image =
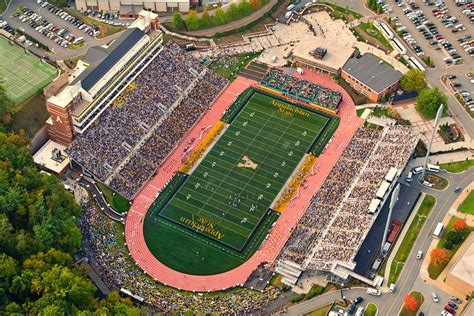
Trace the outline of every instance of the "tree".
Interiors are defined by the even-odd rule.
[[[199,19],[198,14],[196,10],[189,10],[186,21],[187,26],[189,29],[190,30],[197,30],[199,27]]]
[[[226,15],[225,11],[220,8],[217,8],[215,12],[215,20],[218,25],[221,25],[226,23]]]
[[[426,86],[425,77],[425,73],[417,69],[410,69],[408,72],[403,75],[400,82],[400,86],[404,91],[409,92],[413,92],[413,91],[418,93],[422,91],[425,87]]]
[[[0,121],[4,121],[6,114],[7,114],[12,111],[13,107],[13,103],[7,94],[6,88],[2,85],[0,83]]]
[[[251,7],[248,1],[246,0],[241,0],[239,3],[238,7],[239,13],[241,16],[245,16],[249,14],[251,11]]]
[[[240,16],[240,11],[236,4],[234,3],[232,3],[228,8],[226,12],[226,20],[228,21],[232,21],[238,19]]]
[[[252,9],[255,10],[259,9],[262,5],[262,4],[261,0],[250,0],[249,3]]]
[[[201,14],[200,25],[203,27],[207,27],[211,25],[211,19],[208,11],[206,7],[203,11],[202,16]]]
[[[447,96],[440,92],[438,88],[433,88],[431,89],[425,89],[421,91],[416,100],[416,109],[424,118],[431,119],[435,118],[437,110],[441,105],[446,109],[447,101]]]
[[[180,12],[174,13],[172,22],[173,28],[174,28],[178,30],[182,29],[184,25],[184,21]]]
[[[415,297],[409,294],[404,297],[404,305],[408,310],[415,311],[418,307],[418,302]]]
[[[436,248],[432,250],[430,255],[431,259],[431,263],[437,266],[443,265],[447,263],[449,260],[449,253],[446,249],[442,248]]]
[[[467,227],[467,225],[465,221],[461,219],[458,219],[453,225],[453,229],[456,231],[460,232],[465,230]]]

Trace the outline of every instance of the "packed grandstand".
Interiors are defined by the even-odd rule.
[[[308,81],[296,78],[290,75],[285,74],[279,70],[273,69],[267,73],[262,81],[262,84],[268,87],[300,100],[306,102],[312,103],[321,107],[336,111],[342,99],[342,94],[337,91],[317,85]]]
[[[174,44],[169,44],[127,87],[107,108],[85,132],[77,135],[67,151],[76,163],[82,166],[86,172],[127,198],[132,199],[176,147],[181,143],[188,132],[211,106],[228,84],[227,80],[209,70],[198,60]],[[363,241],[375,220],[377,213],[369,213],[368,209],[387,173],[392,167],[401,171],[405,166],[419,138],[409,128],[393,126],[380,129],[359,128],[332,169],[296,226],[292,228],[290,237],[279,255],[276,265],[277,270],[288,264],[302,272],[308,270],[333,272],[336,265],[341,264],[349,268]],[[260,308],[279,296],[279,291],[272,287],[268,288],[262,293],[250,294],[244,292],[228,296],[216,296],[202,306],[196,298],[158,285],[137,267],[122,245],[113,237],[117,235],[116,227],[93,206],[87,206],[87,211],[82,221],[83,232],[87,239],[86,245],[94,253],[93,263],[111,288],[126,288],[145,300],[147,304],[163,311],[181,310],[191,308],[196,311],[247,312]],[[272,69],[267,72],[260,84],[274,92],[335,113],[342,102],[342,92],[285,74],[279,70]],[[283,281],[287,284],[294,285],[300,276],[286,276],[282,269]]]
[[[351,267],[352,262],[376,217],[368,212],[369,206],[390,168],[403,169],[411,156],[418,141],[418,136],[409,127],[393,126],[382,130],[363,128],[358,130],[346,148],[323,185],[312,199],[311,203],[296,227],[281,254],[279,265],[284,267],[286,263],[303,271],[307,269],[322,271],[333,271],[338,262],[347,267]]]
[[[187,55],[175,44],[170,44],[148,66],[112,103],[84,133],[77,136],[67,150],[72,158],[95,177],[129,199],[133,198],[136,193],[153,174],[157,165],[163,161],[186,133],[208,108],[227,84],[227,80],[207,70],[197,59]]]

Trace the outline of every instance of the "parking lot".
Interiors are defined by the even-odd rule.
[[[403,34],[400,38],[405,41],[404,45],[420,58],[428,55],[433,62],[435,67],[426,69],[426,77],[431,86],[438,87],[443,91],[454,92],[447,85],[451,82],[440,80],[447,75],[457,76],[451,81],[461,84],[456,89],[460,91],[474,92],[474,86],[467,74],[472,68],[472,61],[474,57],[461,45],[459,38],[470,36],[473,28],[468,15],[462,14],[466,6],[456,6],[453,0],[448,0],[442,5],[440,0],[437,7],[433,0],[431,5],[420,0],[408,2],[404,0],[390,2],[389,5],[392,10],[391,16],[396,17],[397,29],[401,28]],[[463,126],[465,130],[470,136],[474,138],[474,126],[470,115],[463,106],[459,105],[452,94],[448,96],[450,110],[453,115]],[[454,17],[458,20],[450,27],[446,27],[441,20]],[[452,32],[453,27],[462,23],[465,30]],[[433,14],[433,10],[441,10],[444,17],[437,17]],[[472,38],[463,41],[465,46]],[[459,55],[458,64],[456,62],[455,54]],[[415,50],[412,46],[417,46],[420,48]],[[465,97],[471,99],[471,94]]]
[[[9,27],[21,30],[36,40],[52,49],[56,54],[50,57],[51,59],[58,60],[64,59],[79,55],[84,54],[88,47],[105,44],[121,34],[117,33],[109,37],[99,40],[95,39],[98,34],[98,29],[85,24],[77,18],[71,16],[66,12],[61,12],[58,8],[39,1],[12,0],[8,9],[0,18],[6,21]],[[41,54],[36,47],[30,45],[29,49]],[[23,5],[28,11],[23,12],[16,9]]]

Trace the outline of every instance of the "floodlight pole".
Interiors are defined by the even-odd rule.
[[[387,239],[387,235],[393,210],[394,206],[398,200],[400,189],[400,184],[397,184],[393,191],[390,202],[389,207],[388,218],[387,216],[386,224],[384,232],[380,251],[380,256],[384,255],[383,254],[383,248]]]
[[[424,165],[423,163],[423,168],[421,176],[421,178],[422,182],[425,178],[426,168],[431,149],[432,143],[434,139],[434,137],[438,127],[439,121],[441,117],[443,109],[443,106],[442,103],[438,109],[435,120],[434,128],[431,135],[429,144],[427,147],[427,152],[425,158]]]

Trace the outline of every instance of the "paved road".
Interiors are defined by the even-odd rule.
[[[98,45],[103,45],[108,43],[119,36],[120,36],[120,32],[114,34],[102,39],[97,39],[86,34],[78,29],[73,25],[63,20],[49,11],[39,6],[36,1],[20,0],[12,0],[10,5],[1,17],[1,19],[5,20],[13,27],[17,29],[23,29],[25,33],[26,33],[47,46],[54,49],[56,54],[49,56],[52,61],[62,60],[85,54],[90,47]],[[47,19],[53,24],[62,28],[64,27],[68,27],[71,33],[75,34],[77,37],[82,36],[84,39],[86,44],[84,47],[72,50],[64,48],[37,32],[26,23],[22,23],[18,19],[11,16],[20,5],[24,5],[33,10]],[[33,46],[26,48],[41,56],[45,55],[44,51],[43,51]]]
[[[364,289],[353,289],[344,291],[344,295],[349,299],[353,299],[358,296],[362,296],[365,300],[364,303],[373,302],[379,306],[379,315],[397,315],[400,308],[402,307],[404,296],[413,290],[420,291],[425,296],[425,301],[421,307],[420,311],[422,311],[427,315],[437,315],[447,303],[450,295],[426,283],[419,277],[419,273],[422,261],[415,258],[416,252],[422,250],[426,254],[432,240],[432,234],[437,223],[442,221],[452,204],[457,199],[458,194],[453,192],[453,188],[457,185],[464,187],[474,180],[474,168],[471,168],[467,171],[460,174],[451,174],[443,171],[441,175],[449,180],[449,186],[443,191],[439,191],[427,188],[419,183],[416,177],[410,185],[425,193],[435,195],[437,199],[437,203],[426,220],[418,238],[415,243],[411,253],[406,262],[405,267],[400,274],[396,292],[384,294],[381,297],[369,296]],[[337,299],[340,299],[340,291],[329,293],[294,306],[288,309],[288,315],[299,315],[305,313],[332,302]],[[421,160],[417,159],[410,162],[406,171],[400,178],[404,179],[411,168],[421,165]],[[441,300],[438,304],[434,303],[430,295],[435,291]]]
[[[77,183],[91,193],[95,201],[100,207],[103,212],[109,217],[115,221],[124,222],[124,217],[111,209],[105,200],[104,196],[101,194],[95,184],[89,181],[83,177],[82,177],[77,180]]]
[[[448,89],[441,81],[442,76],[448,74],[453,74],[460,78],[460,82],[469,90],[472,90],[474,86],[470,82],[466,76],[466,71],[468,71],[473,60],[471,56],[467,55],[465,51],[461,49],[456,39],[457,37],[468,33],[466,32],[453,34],[436,18],[431,14],[431,8],[423,4],[421,0],[417,0],[417,2],[429,20],[436,24],[440,33],[452,44],[465,60],[464,65],[459,65],[447,66],[442,59],[449,56],[447,52],[443,49],[439,50],[435,50],[435,46],[431,46],[429,43],[416,28],[416,27],[406,16],[402,11],[403,8],[399,7],[391,2],[389,3],[394,12],[390,16],[397,16],[402,24],[407,27],[410,33],[421,47],[427,56],[430,56],[434,62],[436,68],[427,68],[426,73],[426,77],[429,84],[434,87],[438,87],[443,92],[448,93]],[[474,122],[469,113],[460,105],[452,94],[448,94],[448,107],[454,119],[461,124],[467,134],[474,139]],[[410,56],[416,56],[411,50],[408,54]],[[450,9],[451,14],[456,15],[456,11]],[[471,24],[464,24],[468,30],[470,25],[472,30]],[[408,50],[411,46],[405,43]],[[403,43],[403,39],[399,38]]]

